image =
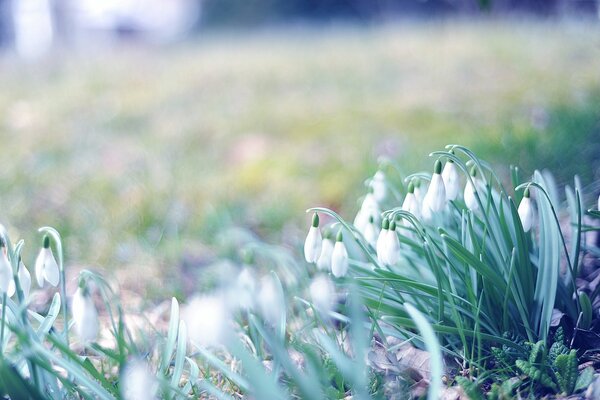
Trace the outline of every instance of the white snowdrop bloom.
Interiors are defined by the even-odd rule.
[[[19,268],[18,275],[21,288],[23,292],[24,299],[26,300],[29,296],[30,291],[31,287],[31,277],[30,273],[21,260],[19,263]]]
[[[418,202],[418,204],[422,204],[422,203],[424,199],[424,190],[422,186],[421,181],[418,179],[414,179],[414,194]]]
[[[434,214],[443,210],[446,202],[446,192],[444,182],[441,173],[441,162],[437,160],[434,167],[434,172],[429,186],[423,202],[423,218],[430,211]]]
[[[205,347],[209,347],[216,346],[223,343],[229,330],[228,328],[229,320],[229,309],[222,295],[215,294],[210,295],[196,296],[190,300],[183,310],[182,319],[186,325],[189,340],[195,344]]]
[[[377,242],[377,239],[379,234],[379,230],[377,226],[374,221],[374,219],[372,216],[369,218],[369,222],[366,226],[364,230],[364,237],[367,242],[373,247],[375,247]]]
[[[380,232],[377,240],[376,247],[377,256],[378,260],[381,265],[387,265],[386,253],[385,249],[387,244],[387,236],[389,232],[389,227],[390,223],[388,218],[384,218],[382,224],[382,228]]]
[[[524,196],[521,201],[518,208],[518,212],[524,231],[527,232],[532,228],[534,215],[533,206],[530,197],[530,193],[529,188],[525,188]]]
[[[60,278],[58,265],[51,250],[49,237],[45,235],[43,242],[43,246],[36,259],[35,266],[35,271],[37,283],[40,287],[44,287],[44,281],[48,281],[53,286],[57,286]]]
[[[414,192],[415,190],[415,186],[413,181],[411,181],[408,186],[408,190],[401,207],[403,211],[409,212],[419,219],[421,215],[421,207],[419,201],[416,196]],[[409,224],[406,220],[404,224]]]
[[[256,279],[250,267],[244,267],[238,276],[234,287],[234,291],[232,294],[232,302],[236,303],[238,307],[248,310],[253,309],[256,292]]]
[[[391,221],[389,226],[389,230],[386,237],[384,249],[385,256],[383,257],[388,265],[394,265],[398,262],[400,255],[400,244],[398,236],[396,232],[396,225],[395,221]]]
[[[323,240],[322,245],[321,253],[317,261],[317,268],[320,270],[328,270],[330,269],[332,253],[333,253],[334,243],[331,239],[331,230],[327,229]]]
[[[356,216],[354,220],[354,225],[357,230],[364,234],[364,230],[366,226],[369,222],[369,217],[373,216],[377,224],[381,211],[377,201],[372,191],[374,189],[370,188],[370,192],[366,195],[362,203],[361,207]]]
[[[13,274],[12,267],[5,253],[5,249],[3,241],[0,244],[0,292],[5,293],[10,296],[14,293],[14,289]],[[12,294],[8,293],[12,283]]]
[[[477,200],[476,193],[476,187],[481,187],[481,185],[478,181],[476,174],[476,169],[474,165],[471,171],[471,178],[474,183],[473,185],[469,179],[467,181],[464,192],[464,200],[467,208],[473,211],[477,210],[479,208],[479,204]]]
[[[96,340],[99,330],[99,325],[98,314],[94,303],[87,288],[79,287],[74,294],[71,307],[74,323],[74,328],[77,335],[83,343],[88,343]]]
[[[262,278],[257,298],[259,309],[264,319],[272,325],[277,325],[280,321],[281,316],[285,309],[285,300],[274,277],[269,274]]]
[[[598,209],[600,212],[600,196],[599,194],[598,201]]]
[[[384,200],[387,194],[387,188],[385,178],[385,174],[380,170],[375,173],[372,179],[370,185],[373,191],[373,195],[376,201],[380,203]]]
[[[459,174],[457,168],[455,164],[452,160],[448,160],[445,165],[441,175],[445,186],[447,200],[455,200],[457,197],[460,190],[460,185]]]
[[[334,305],[335,299],[335,287],[329,278],[324,275],[319,275],[313,279],[309,287],[309,291],[312,302],[315,307],[323,313],[327,313],[331,311]]]
[[[155,377],[150,372],[147,363],[139,359],[133,359],[127,362],[121,374],[121,380],[120,389],[123,400],[151,400],[156,399],[158,384]]]
[[[321,233],[319,227],[319,218],[317,213],[315,213],[312,220],[312,224],[307,235],[304,246],[304,253],[306,261],[310,263],[316,263],[321,253],[322,242],[322,238]]]
[[[336,241],[332,255],[331,268],[332,274],[336,277],[341,277],[345,276],[348,270],[349,263],[347,250],[343,242],[343,236],[341,230],[340,230],[337,235]]]

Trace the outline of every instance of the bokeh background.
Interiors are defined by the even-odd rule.
[[[114,271],[126,282],[150,293],[181,290],[187,278],[183,271],[208,265],[225,252],[236,257],[236,249],[222,245],[225,236],[249,235],[296,249],[308,224],[305,209],[316,204],[334,208],[351,220],[366,178],[375,172],[382,158],[396,161],[404,173],[432,168],[428,153],[450,143],[463,143],[507,172],[509,164],[519,165],[527,175],[537,168],[550,168],[564,184],[577,172],[587,185],[600,178],[600,26],[596,1],[344,0],[132,0],[128,1],[0,0],[0,218],[14,236],[27,239],[25,261],[31,266],[40,241],[36,227],[51,224],[63,234],[68,263]]]

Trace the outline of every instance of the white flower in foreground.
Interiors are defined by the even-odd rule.
[[[446,193],[447,200],[455,200],[457,197],[460,190],[460,186],[459,175],[457,168],[453,160],[448,160],[445,165],[441,175],[445,185]]]
[[[332,273],[335,277],[342,277],[346,275],[349,266],[348,255],[346,248],[343,242],[343,236],[341,230],[340,230],[337,235],[336,241],[332,255],[331,269]]]
[[[364,234],[363,234],[365,239],[372,247],[376,247],[377,239],[379,234],[379,230],[376,224],[375,224],[373,216],[369,217],[369,222],[366,226],[364,230]]]
[[[45,236],[43,242],[43,246],[36,259],[35,266],[35,272],[38,285],[42,288],[46,279],[52,286],[57,286],[59,282],[59,268],[50,247],[50,240],[48,236]]]
[[[320,270],[329,270],[331,265],[331,260],[334,246],[334,242],[331,239],[331,231],[326,228],[324,240],[323,238],[321,253],[317,261],[317,268]]]
[[[309,287],[309,291],[312,302],[315,307],[323,313],[327,313],[331,311],[335,302],[335,287],[329,278],[324,275],[319,275],[313,279]]]
[[[396,232],[396,225],[395,221],[391,221],[389,226],[389,230],[386,236],[385,244],[383,250],[385,255],[383,257],[388,265],[393,265],[397,263],[399,259],[400,255],[400,244],[398,236]]]
[[[77,335],[81,340],[84,343],[95,341],[98,335],[99,327],[98,314],[92,298],[91,297],[88,289],[86,288],[79,287],[74,294],[72,301],[72,312],[74,323],[74,328]]]
[[[414,215],[415,217],[420,218],[421,214],[421,206],[418,199],[414,193],[415,189],[415,185],[413,181],[411,181],[408,186],[408,190],[403,202],[402,207],[401,205],[402,210],[410,213]],[[404,220],[405,225],[409,225],[408,221]]]
[[[445,205],[446,199],[446,192],[444,182],[441,175],[442,166],[440,161],[436,160],[434,168],[434,172],[429,186],[423,202],[423,216],[430,215],[429,210],[433,213],[442,211]]]
[[[380,203],[385,199],[387,193],[387,189],[385,179],[385,174],[380,170],[375,173],[372,179],[370,185],[373,191],[373,195],[376,201]]]
[[[10,295],[14,294],[14,289],[13,274],[12,267],[5,253],[5,246],[3,241],[0,241],[0,292]],[[11,286],[12,282],[12,294],[8,293]]]
[[[389,220],[387,217],[383,219],[382,228],[380,232],[377,240],[376,247],[377,256],[379,263],[383,265],[388,265],[387,260],[385,257],[387,253],[385,249],[387,244],[387,236],[389,232]]]
[[[255,300],[256,290],[256,280],[254,274],[250,268],[251,267],[244,267],[238,276],[234,287],[234,291],[232,294],[233,302],[237,303],[237,306],[245,310],[253,309]]]
[[[518,208],[518,212],[524,231],[527,232],[532,228],[534,215],[533,206],[530,197],[530,193],[529,188],[526,188],[524,192],[524,196],[521,201]]]
[[[369,191],[363,200],[361,207],[356,216],[353,223],[356,229],[364,235],[364,230],[369,221],[369,219],[372,215],[375,219],[376,224],[381,213],[378,203],[373,193],[373,188],[370,188]]]
[[[467,180],[464,192],[464,200],[467,208],[473,211],[477,210],[479,208],[479,204],[477,200],[476,193],[476,187],[482,187],[478,180],[476,176],[477,169],[474,165],[471,170],[471,180]],[[473,185],[471,182],[472,179]]]
[[[280,323],[281,316],[285,310],[285,300],[278,284],[272,274],[269,274],[262,278],[257,299],[261,314],[266,321],[275,326]]]
[[[150,400],[155,399],[158,387],[158,383],[155,377],[151,374],[147,364],[143,361],[139,359],[134,359],[127,362],[121,374],[120,385],[120,389],[123,400]]]
[[[321,233],[319,227],[319,218],[317,213],[315,213],[312,220],[312,224],[307,235],[304,246],[304,253],[306,261],[310,263],[316,263],[321,253],[322,242],[322,238]]]
[[[186,325],[189,340],[195,344],[205,347],[209,347],[216,346],[223,343],[229,330],[229,309],[223,297],[217,294],[198,296],[191,299],[184,309],[182,315],[182,319]]]
[[[19,267],[18,276],[21,288],[23,292],[23,296],[25,300],[29,297],[31,286],[31,277],[30,273],[22,261],[19,261]]]

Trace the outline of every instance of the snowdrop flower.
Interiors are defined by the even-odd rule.
[[[414,183],[414,194],[418,202],[418,204],[422,204],[424,197],[423,190],[421,186],[421,181],[418,179],[413,179]]]
[[[279,286],[272,275],[268,275],[262,278],[259,292],[257,298],[258,304],[261,314],[266,321],[273,325],[277,325],[284,311],[285,305],[285,300]]]
[[[397,263],[399,259],[400,255],[400,244],[398,236],[396,232],[396,221],[391,221],[389,225],[389,230],[386,236],[384,248],[384,259],[387,265],[393,265]]]
[[[182,315],[182,320],[184,321],[190,341],[197,345],[208,347],[216,346],[222,344],[228,332],[229,314],[229,310],[222,296],[217,294],[198,296],[191,299],[184,309]]]
[[[75,293],[72,300],[72,312],[74,323],[74,328],[77,335],[81,340],[84,343],[95,341],[98,335],[99,327],[98,314],[95,305],[87,287],[79,285],[80,286]]]
[[[308,263],[316,263],[321,253],[322,243],[322,238],[321,233],[319,229],[319,218],[317,213],[315,213],[312,220],[312,224],[307,235],[304,246],[304,252],[305,258]]]
[[[321,253],[317,261],[317,268],[320,270],[329,270],[331,265],[331,261],[334,245],[334,243],[331,237],[332,234],[330,229],[326,229],[324,234],[324,238],[322,244]]]
[[[387,189],[385,179],[385,174],[380,170],[375,173],[372,179],[370,185],[373,191],[373,195],[376,201],[380,204],[385,198],[387,193]]]
[[[158,387],[158,384],[155,377],[150,373],[147,363],[139,359],[134,359],[127,362],[121,374],[121,382],[120,386],[122,398],[125,400],[150,400],[155,399]]]
[[[31,287],[31,276],[28,270],[22,261],[20,259],[19,264],[18,277],[19,281],[23,294],[25,301],[29,296],[30,291]]]
[[[600,212],[600,196],[599,194],[598,201],[598,209]]]
[[[403,203],[401,207],[403,211],[409,212],[418,218],[421,216],[421,209],[419,201],[415,195],[415,186],[414,180],[409,183],[408,187],[408,191],[404,199]],[[408,221],[405,221],[405,224],[408,225]]]
[[[443,210],[446,200],[446,192],[443,179],[441,175],[442,166],[440,160],[436,160],[434,167],[434,172],[429,186],[423,202],[423,217],[430,216],[430,212],[435,213]]]
[[[389,232],[389,227],[390,223],[387,217],[383,219],[382,228],[380,232],[377,240],[376,247],[377,256],[379,263],[383,265],[387,265],[387,259],[384,257],[386,256],[387,236]]]
[[[464,192],[464,200],[467,208],[473,211],[477,210],[479,208],[479,204],[477,200],[476,193],[476,189],[471,182],[471,180],[467,180]],[[476,177],[477,169],[476,171],[476,166],[472,166],[471,173],[472,180],[476,186],[480,186]]]
[[[518,212],[524,231],[527,232],[531,229],[533,223],[534,213],[532,203],[530,197],[530,191],[527,187],[524,192],[524,196],[521,201],[518,208]]]
[[[253,309],[254,305],[256,290],[256,279],[250,267],[246,266],[242,270],[238,276],[235,285],[231,288],[233,289],[230,293],[230,297],[231,303],[236,304],[240,308],[246,310]]]
[[[43,246],[36,259],[35,266],[35,272],[38,285],[42,288],[44,285],[44,280],[48,281],[53,286],[57,286],[59,282],[59,268],[50,247],[50,240],[48,236],[44,236],[43,242]]]
[[[370,215],[369,219],[369,223],[366,226],[364,230],[364,236],[366,241],[373,247],[375,247],[378,239],[379,231],[374,221],[374,217]]]
[[[6,250],[4,241],[0,238],[0,292],[8,294],[10,296],[8,293],[12,283],[13,295],[14,293],[14,289],[13,274],[12,267],[8,259],[6,254]]]
[[[459,182],[459,176],[457,168],[453,160],[448,160],[445,165],[441,175],[445,186],[447,200],[455,200],[457,197],[460,189]]]
[[[331,268],[332,274],[336,277],[342,277],[346,275],[348,268],[349,263],[348,260],[348,254],[345,246],[343,242],[343,237],[341,229],[337,235],[336,241],[332,255]]]
[[[328,313],[332,310],[335,300],[335,287],[329,278],[324,275],[319,275],[313,279],[309,287],[309,291],[313,305],[319,310],[324,313]]]
[[[372,186],[369,190],[362,203],[361,207],[354,220],[354,225],[358,231],[364,235],[364,230],[366,226],[369,222],[369,217],[374,216],[376,223],[378,218],[381,213],[378,203],[373,193],[373,189]]]

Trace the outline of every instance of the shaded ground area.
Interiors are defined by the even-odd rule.
[[[36,227],[49,224],[63,232],[68,260],[108,268],[125,267],[136,280],[143,274],[167,276],[190,253],[204,257],[214,243],[219,225],[233,223],[247,226],[273,242],[294,243],[308,206],[326,205],[348,213],[355,209],[354,199],[362,190],[360,179],[376,169],[378,156],[392,157],[408,170],[431,167],[427,152],[448,143],[463,143],[480,152],[481,157],[505,164],[517,163],[530,173],[534,167],[553,167],[561,180],[578,171],[588,183],[598,173],[600,84],[597,25],[524,21],[497,22],[452,22],[433,24],[402,23],[374,28],[340,27],[215,34],[199,37],[196,42],[165,49],[126,46],[115,51],[99,50],[37,65],[23,65],[9,59],[0,63],[0,141],[0,217],[14,235],[27,238],[25,261],[31,266],[37,246]]]

